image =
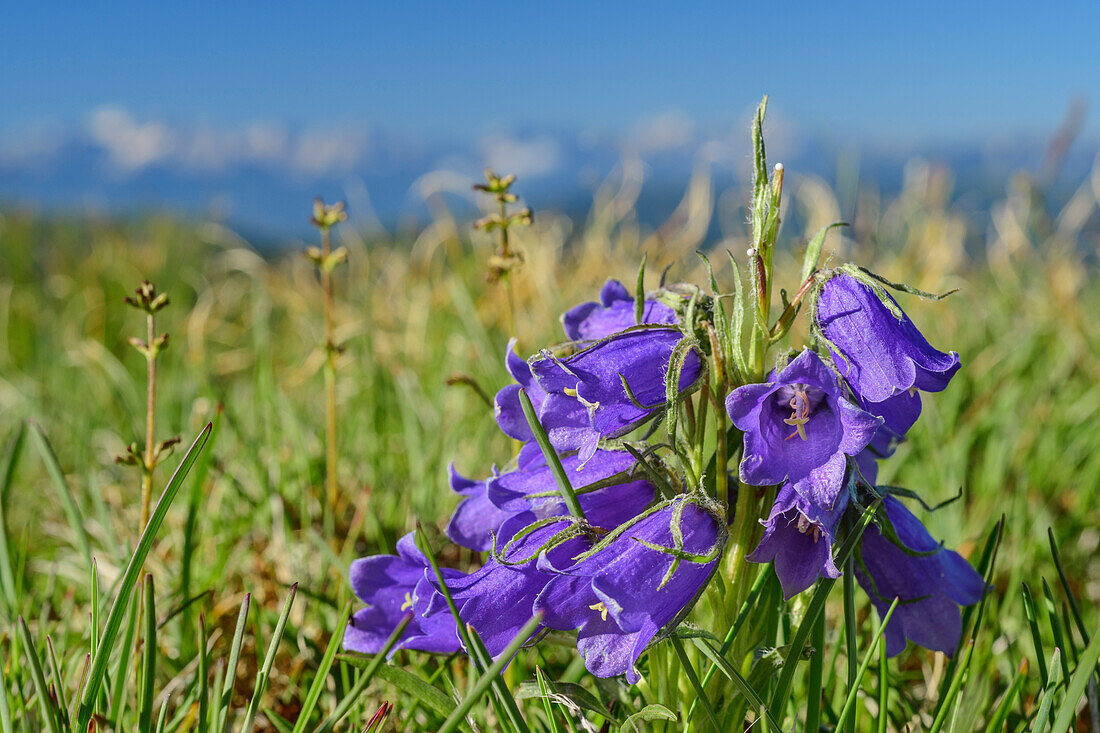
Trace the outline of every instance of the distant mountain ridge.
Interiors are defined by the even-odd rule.
[[[230,127],[136,119],[122,109],[107,107],[95,111],[83,125],[40,125],[0,134],[0,206],[120,213],[166,209],[184,216],[213,217],[259,239],[305,236],[311,198],[350,199],[352,213],[362,221],[390,228],[426,217],[423,200],[428,191],[442,192],[459,211],[475,212],[468,189],[486,165],[518,175],[517,189],[533,209],[553,209],[584,216],[596,186],[627,160],[642,173],[641,208],[647,224],[658,224],[676,207],[696,165],[708,165],[717,191],[745,181],[750,174],[747,121],[703,128],[675,112],[646,120],[624,132],[522,128],[488,133],[471,140],[431,140],[375,127],[346,125],[320,129],[261,124]],[[916,157],[943,163],[956,175],[956,192],[989,198],[1002,194],[1007,175],[1020,168],[1038,170],[1047,144],[1039,135],[1006,136],[1001,139],[909,143],[846,139],[836,134],[799,130],[779,119],[767,128],[770,160],[783,162],[793,175],[815,175],[834,183],[841,165],[888,193],[899,189],[906,160]],[[1096,143],[1080,140],[1068,150],[1063,177],[1079,181],[1091,168]]]

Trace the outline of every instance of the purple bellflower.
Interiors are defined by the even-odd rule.
[[[584,428],[572,433],[567,445],[555,444],[558,449],[578,449],[583,463],[594,454],[601,438],[615,438],[627,433],[659,413],[666,405],[665,382],[676,348],[685,337],[678,328],[666,326],[642,326],[615,334],[563,359],[554,356],[546,351],[530,360],[531,371],[540,386],[548,395],[546,404],[570,403],[586,410],[588,421]],[[703,362],[696,348],[688,348],[684,357],[678,383],[681,394],[693,388],[703,372]],[[548,430],[553,444],[555,434]]]
[[[574,307],[562,316],[563,325],[568,338],[575,341],[600,339],[635,326],[635,300],[622,283],[615,280],[608,280],[600,291],[600,302],[587,302]],[[641,323],[662,324],[677,324],[677,318],[673,309],[655,300],[645,300]]]
[[[765,528],[764,536],[747,559],[753,562],[764,563],[774,560],[775,571],[782,587],[785,599],[789,599],[809,587],[821,576],[836,578],[841,575],[833,560],[832,552],[835,530],[848,505],[848,492],[841,490],[832,508],[821,507],[801,496],[788,482],[780,490],[767,520],[762,522]]]
[[[449,467],[451,489],[463,497],[455,510],[446,529],[448,537],[457,544],[479,552],[488,551],[491,546],[491,533],[497,530],[503,522],[515,513],[498,508],[490,501],[487,494],[487,485],[497,477],[495,468],[492,477],[479,481],[466,478],[457,473],[453,464]]]
[[[527,362],[518,356],[514,350],[516,339],[509,342],[506,354],[506,367],[517,383],[503,387],[496,395],[494,401],[494,412],[499,427],[508,436],[525,443],[520,453],[519,464],[522,469],[531,463],[541,461],[541,454],[520,403],[519,392],[521,388],[526,391],[538,416],[552,443],[559,450],[569,450],[575,448],[589,429],[590,420],[587,412],[581,404],[566,395],[556,394],[548,395],[536,381]]]
[[[397,555],[382,555],[360,558],[352,562],[349,572],[350,582],[355,593],[368,606],[355,612],[348,624],[344,638],[344,648],[361,653],[378,654],[394,630],[407,613],[413,612],[414,616],[394,649],[405,648],[438,653],[451,653],[461,648],[453,619],[433,619],[425,623],[424,615],[437,591],[427,583],[428,561],[415,545],[413,534],[409,533],[397,542]],[[461,577],[461,573],[454,570],[443,570],[451,578]]]
[[[894,300],[881,286],[874,288],[841,270],[824,281],[815,300],[814,311],[818,327],[834,348],[833,357],[837,368],[862,401],[878,403],[913,389],[931,392],[942,391],[959,368],[960,362],[957,352],[943,353],[932,347]],[[895,307],[896,314],[880,299],[880,293]]]
[[[907,432],[915,423],[921,412],[921,397],[914,389],[888,398],[881,402],[862,401],[862,408],[871,414],[883,418],[883,423],[876,432],[869,445],[869,449],[879,458],[885,458],[893,455],[899,443],[903,441]]]
[[[535,609],[542,610],[547,628],[579,631],[578,648],[590,673],[603,678],[622,675],[632,684],[640,678],[634,664],[661,629],[676,622],[693,604],[714,570],[726,538],[724,524],[695,498],[683,494],[603,540],[592,553],[567,566],[556,565],[554,556],[540,559],[540,567],[556,574],[536,598]],[[674,542],[672,524],[678,522],[682,543]],[[694,555],[694,560],[676,558],[669,551]]]
[[[866,528],[861,541],[861,562],[856,564],[856,576],[882,618],[895,598],[901,598],[885,632],[887,654],[892,657],[904,650],[907,639],[921,646],[951,655],[958,645],[962,629],[959,607],[979,602],[984,592],[984,581],[969,563],[956,552],[945,549],[933,539],[920,521],[897,499],[886,495],[883,505],[898,540],[915,555],[908,553],[886,538],[874,523]]]
[[[741,480],[749,485],[769,485],[790,482],[797,492],[818,506],[833,507],[844,480],[846,457],[855,455],[867,446],[882,420],[860,409],[841,395],[836,376],[812,350],[805,350],[777,374],[773,372],[766,383],[744,385],[731,393],[726,402],[727,411],[734,425],[744,433],[744,456],[739,468]]]
[[[499,654],[532,616],[535,598],[554,576],[538,568],[538,556],[545,555],[554,564],[569,564],[572,557],[588,549],[590,543],[586,536],[574,536],[550,548],[542,549],[555,535],[570,527],[565,506],[560,500],[554,504],[542,504],[538,511],[530,510],[514,515],[502,525],[500,535],[514,539],[511,543],[497,548],[499,556],[490,558],[482,568],[468,575],[447,580],[448,588],[464,621],[476,629],[491,654]],[[610,486],[579,495],[578,499],[588,521],[595,526],[610,530],[642,512],[655,498],[655,488],[645,481]],[[441,594],[437,592],[423,612],[430,625],[439,616],[452,616]],[[561,522],[548,522],[554,516],[561,517]]]

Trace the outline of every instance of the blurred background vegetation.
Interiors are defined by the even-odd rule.
[[[468,377],[490,395],[509,380],[503,366],[507,301],[502,287],[486,279],[493,243],[434,196],[424,227],[396,234],[341,225],[334,234],[350,255],[335,275],[337,339],[347,343],[338,370],[340,510],[335,539],[321,531],[324,473],[321,288],[300,241],[260,252],[222,224],[151,215],[122,220],[42,215],[12,208],[0,214],[0,437],[13,435],[23,420],[35,420],[49,438],[84,519],[104,588],[112,588],[139,533],[139,480],[113,459],[144,431],[144,361],[126,342],[145,326],[122,299],[144,278],[169,294],[172,304],[158,315],[158,329],[170,333],[170,346],[160,360],[157,437],[182,434],[185,445],[210,419],[219,422],[209,471],[176,502],[146,567],[157,576],[160,608],[178,610],[162,635],[158,690],[187,689],[197,610],[225,647],[243,594],[253,593],[255,632],[268,635],[290,583],[301,585],[271,686],[271,710],[292,719],[303,694],[299,678],[316,666],[347,593],[345,571],[352,557],[386,550],[419,519],[442,528],[455,501],[445,483],[448,461],[465,474],[481,476],[513,454],[481,397],[455,377]],[[924,417],[882,472],[882,483],[904,485],[934,504],[962,491],[960,501],[928,517],[929,528],[973,559],[998,517],[1007,519],[989,618],[961,710],[978,720],[1011,681],[1022,658],[1034,656],[1019,585],[1057,584],[1046,533],[1053,526],[1071,585],[1092,629],[1100,596],[1100,287],[1097,267],[1100,169],[1049,197],[1055,175],[1020,171],[1003,182],[1003,192],[977,214],[960,203],[950,169],[911,160],[897,194],[789,172],[778,263],[782,283],[793,292],[807,232],[843,218],[851,225],[830,235],[824,253],[834,264],[854,259],[888,278],[932,291],[959,290],[941,304],[908,299],[902,304],[935,346],[960,352],[964,366],[948,390],[925,399]],[[747,190],[720,190],[700,167],[675,211],[660,227],[647,227],[637,208],[641,173],[620,166],[600,187],[584,218],[536,210],[533,225],[513,234],[526,262],[511,278],[520,353],[563,338],[557,315],[577,302],[594,298],[606,277],[631,282],[644,252],[652,274],[667,268],[669,280],[704,281],[696,251],[708,252],[722,288],[733,287],[725,250],[744,258]],[[6,533],[21,589],[20,611],[53,634],[67,678],[78,676],[87,637],[89,577],[55,479],[34,451],[24,451],[3,501]],[[907,681],[897,719],[920,723],[943,672],[942,658],[920,650],[907,656],[899,671]],[[1038,681],[1026,685],[1019,712],[1034,705]],[[567,665],[572,651],[550,648],[551,664]],[[176,457],[158,469],[156,487],[164,486]],[[420,667],[427,658],[403,652],[400,660]],[[189,572],[180,572],[185,547],[193,548]],[[393,695],[380,680],[370,700]],[[519,679],[530,670],[522,661],[509,671]],[[446,560],[471,560],[450,547]]]

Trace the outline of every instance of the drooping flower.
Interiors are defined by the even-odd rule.
[[[457,544],[480,552],[487,551],[491,546],[491,533],[497,530],[503,522],[514,514],[499,508],[490,501],[487,494],[488,484],[498,475],[494,468],[493,477],[478,481],[466,478],[460,475],[452,463],[450,467],[450,482],[452,490],[464,497],[457,506],[447,526],[447,536]]]
[[[635,321],[635,300],[622,283],[615,280],[608,280],[600,291],[600,302],[587,302],[574,307],[561,317],[568,338],[575,341],[600,339],[639,324]],[[645,300],[641,323],[662,324],[674,324],[678,321],[673,309],[655,300]]]
[[[909,430],[915,423],[921,412],[921,398],[918,392],[911,390],[892,396],[881,402],[862,401],[861,405],[864,410],[883,419],[883,423],[876,432],[869,445],[869,449],[879,458],[886,458],[892,455]]]
[[[880,402],[913,389],[931,392],[943,391],[961,364],[956,352],[944,353],[932,347],[890,295],[881,287],[873,288],[844,271],[837,271],[825,280],[816,296],[813,308],[818,328],[840,353],[833,353],[834,360],[842,375],[864,402]],[[888,299],[896,310],[897,316],[879,297]]]
[[[500,529],[501,537],[512,539],[511,544],[497,546],[502,558],[491,557],[482,568],[470,574],[448,580],[448,587],[464,622],[476,628],[491,655],[500,653],[533,615],[533,604],[539,593],[554,576],[539,568],[539,555],[550,558],[551,564],[569,564],[573,556],[590,548],[590,541],[585,535],[577,535],[549,549],[540,550],[553,536],[571,527],[564,505],[559,501],[519,513],[508,519]],[[650,483],[642,481],[609,486],[579,495],[578,499],[589,523],[605,530],[612,529],[642,512],[654,500],[655,490]],[[429,621],[450,613],[441,595],[437,595],[423,612]],[[553,517],[561,517],[561,522],[548,521]],[[430,581],[438,589],[434,578]]]
[[[559,450],[570,450],[579,444],[590,423],[586,409],[575,400],[564,395],[548,395],[536,381],[527,362],[518,356],[514,350],[516,340],[512,338],[509,342],[506,354],[506,367],[516,382],[499,390],[494,399],[494,412],[499,427],[508,436],[525,443],[519,455],[519,464],[521,468],[538,459],[541,454],[520,403],[519,390],[525,389],[537,415],[555,448]]]
[[[541,516],[548,516],[554,513],[561,513],[559,488],[551,468],[544,463],[526,470],[506,473],[489,480],[487,486],[487,496],[494,506],[508,512],[532,511]],[[630,474],[637,464],[635,459],[626,451],[598,450],[587,463],[582,465],[580,456],[573,454],[560,459],[568,479],[575,490],[583,494],[584,488],[600,482],[606,482],[616,477],[623,479],[618,483],[626,483]],[[643,491],[651,493],[651,488],[647,482]]]
[[[843,483],[847,456],[854,456],[866,447],[882,420],[862,410],[842,396],[834,374],[812,350],[805,350],[777,374],[773,372],[767,383],[743,385],[729,395],[726,405],[731,421],[744,433],[744,454],[739,468],[741,480],[749,485],[768,485],[789,482],[797,492],[818,506],[832,507]]]
[[[428,561],[415,545],[413,534],[409,533],[397,542],[397,555],[379,555],[360,558],[352,562],[349,575],[353,591],[367,606],[355,612],[349,621],[344,638],[344,648],[362,653],[378,654],[400,621],[411,611],[414,615],[394,649],[405,648],[438,653],[458,652],[460,645],[453,619],[435,619],[428,623],[422,623],[424,615],[437,591],[427,583]],[[445,574],[455,579],[463,574],[453,570],[444,570]]]
[[[678,328],[662,326],[642,326],[615,334],[563,359],[558,358],[546,351],[529,361],[531,371],[541,388],[548,394],[547,401],[554,399],[581,406],[587,414],[588,422],[586,427],[571,434],[570,445],[554,445],[563,450],[578,449],[583,462],[593,455],[601,438],[620,437],[661,412],[666,404],[666,379],[676,348],[685,337]],[[677,385],[681,394],[693,388],[702,373],[703,363],[698,351],[692,347],[686,350]]]
[[[893,656],[903,651],[907,639],[921,646],[951,655],[958,645],[962,629],[959,607],[979,602],[984,592],[984,581],[969,563],[957,553],[944,548],[934,540],[920,521],[899,500],[886,495],[883,506],[897,538],[910,552],[904,550],[889,539],[873,524],[867,527],[861,541],[861,561],[856,564],[856,576],[882,618],[895,598],[901,598],[885,632],[887,654]]]
[[[761,522],[765,527],[764,536],[747,559],[753,562],[764,563],[774,560],[774,567],[785,597],[789,599],[812,585],[819,576],[838,578],[840,573],[833,560],[832,552],[835,530],[848,504],[848,492],[841,491],[832,507],[821,507],[803,497],[788,483],[781,488],[767,520]]]
[[[568,566],[555,565],[554,558],[546,557],[539,565],[556,574],[539,595],[533,606],[544,613],[543,624],[551,629],[578,631],[578,648],[589,672],[599,677],[625,675],[629,684],[639,680],[635,662],[661,629],[678,621],[691,607],[709,579],[724,545],[726,534],[724,524],[695,497],[681,495],[660,508],[604,540],[594,553]],[[676,552],[694,555],[694,560],[674,558]],[[672,526],[678,526],[682,542],[675,542]]]

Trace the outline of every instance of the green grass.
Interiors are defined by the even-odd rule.
[[[463,372],[491,393],[508,381],[503,365],[506,293],[484,279],[490,243],[442,213],[417,237],[363,241],[350,223],[337,230],[351,256],[337,274],[337,336],[348,344],[338,370],[340,510],[333,531],[325,531],[321,294],[311,264],[296,252],[262,257],[222,229],[154,217],[123,223],[5,213],[0,219],[0,435],[9,447],[0,461],[3,518],[0,546],[0,730],[64,730],[65,715],[44,714],[43,695],[65,700],[73,717],[124,715],[121,729],[137,730],[139,718],[169,731],[204,729],[223,717],[229,730],[309,730],[344,712],[335,730],[360,730],[385,700],[396,704],[385,730],[429,730],[470,724],[451,714],[472,690],[486,692],[469,707],[479,729],[492,730],[515,703],[532,731],[581,730],[580,715],[601,726],[600,707],[618,697],[620,723],[645,703],[636,694],[586,676],[568,640],[551,639],[519,654],[499,685],[467,661],[401,651],[363,686],[364,661],[332,652],[350,594],[345,575],[353,557],[390,550],[421,519],[443,564],[467,566],[474,556],[439,540],[454,499],[446,487],[447,462],[474,476],[508,460],[513,450],[475,390],[445,382]],[[883,464],[882,482],[908,486],[934,504],[962,490],[962,500],[927,517],[930,530],[979,564],[998,518],[1006,516],[992,584],[964,678],[945,657],[912,648],[885,667],[859,656],[860,694],[848,689],[841,589],[829,596],[823,633],[821,721],[830,726],[849,704],[858,730],[955,730],[1034,730],[1041,715],[1063,731],[1097,661],[1100,588],[1100,272],[1084,262],[1082,234],[1043,212],[1041,197],[1012,197],[997,206],[996,225],[982,240],[919,179],[886,205],[860,202],[855,227],[827,240],[825,256],[856,257],[886,276],[932,290],[961,289],[943,304],[905,303],[934,344],[959,351],[965,364],[948,391],[926,398],[923,418],[896,457]],[[521,351],[560,339],[557,313],[593,296],[606,276],[630,282],[644,250],[652,273],[673,264],[672,278],[704,282],[695,251],[706,206],[652,236],[638,229],[625,191],[602,189],[588,221],[569,229],[561,217],[540,214],[518,240],[528,262],[512,281]],[[144,323],[122,300],[144,278],[173,298],[157,320],[172,342],[160,361],[157,439],[180,433],[185,440],[155,473],[157,495],[185,454],[192,463],[142,564],[130,561],[140,547],[140,476],[113,459],[144,431],[144,360],[125,343]],[[792,232],[826,224],[837,203],[819,185],[797,188],[775,266],[796,280],[803,245]],[[678,730],[699,690],[684,674],[680,709],[647,708],[640,729]],[[856,594],[857,654],[871,650],[879,622],[863,597]],[[665,661],[693,659],[702,679],[715,652],[665,643],[650,652]],[[795,669],[787,712],[803,716],[810,663]],[[792,638],[813,594],[809,590],[778,621],[782,638]],[[552,688],[582,702],[579,713],[538,691]],[[741,255],[748,245],[739,230],[719,245]],[[209,421],[214,424],[203,449],[185,450]],[[731,283],[726,257],[714,255],[716,279]],[[690,718],[695,730],[709,729],[702,701]],[[1057,541],[1065,576],[1053,564],[1047,528]],[[1031,587],[1034,627],[1025,612],[1024,581]],[[889,687],[887,715],[878,714],[884,680]],[[1075,730],[1090,730],[1087,706]],[[771,696],[779,675],[762,683]],[[304,705],[311,717],[294,728]]]

